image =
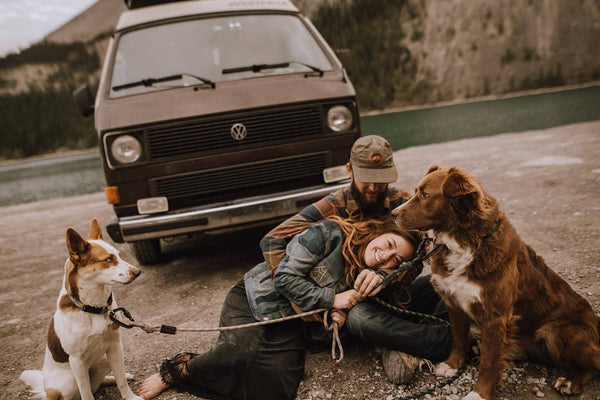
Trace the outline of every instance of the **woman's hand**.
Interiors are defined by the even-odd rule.
[[[356,290],[352,289],[343,292],[335,295],[333,303],[331,307],[335,309],[349,309],[353,307],[357,304],[364,299]]]
[[[338,327],[338,328],[342,328],[345,323],[346,318],[347,316],[347,312],[343,310],[337,309],[332,309],[330,314],[331,320],[337,323]]]
[[[363,269],[359,274],[356,279],[354,285],[354,289],[364,298],[374,296],[382,290],[384,286],[380,286],[373,290],[375,286],[383,280],[375,271],[367,269]]]

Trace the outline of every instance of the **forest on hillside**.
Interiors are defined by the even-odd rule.
[[[600,62],[596,63],[597,53],[588,49],[584,40],[570,45],[569,50],[582,56],[573,61],[572,53],[562,53],[541,47],[535,38],[526,40],[529,14],[540,13],[535,1],[516,11],[497,9],[485,2],[454,1],[451,9],[442,9],[430,1],[402,0],[391,2],[383,0],[353,0],[349,1],[323,1],[310,14],[311,20],[334,49],[345,49],[351,55],[345,65],[356,89],[361,111],[375,110],[546,87],[557,86],[600,79]],[[69,149],[89,148],[98,145],[92,119],[80,117],[70,93],[82,84],[87,84],[96,91],[105,45],[111,32],[105,32],[85,42],[62,43],[40,42],[16,54],[10,54],[0,59],[0,159],[20,158]],[[600,7],[591,0],[581,0],[578,7],[588,7],[591,11],[571,7],[572,3],[561,1],[565,8],[556,11],[556,15],[573,15],[577,18],[588,18],[580,24],[586,30],[587,19],[593,21]],[[27,76],[25,89],[16,77],[29,67],[37,71]],[[563,29],[558,16],[552,16],[557,29]],[[590,37],[600,36],[600,30],[595,28]],[[576,32],[563,35],[567,41]],[[552,46],[565,47],[562,42]]]

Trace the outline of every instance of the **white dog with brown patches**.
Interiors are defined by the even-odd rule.
[[[32,393],[38,398],[49,400],[94,400],[94,393],[102,383],[116,382],[122,396],[128,400],[143,400],[132,392],[127,383],[124,368],[123,349],[118,327],[109,319],[108,311],[116,305],[112,291],[112,283],[129,284],[142,272],[121,259],[118,250],[103,240],[99,222],[93,219],[88,240],[84,240],[76,231],[70,228],[66,232],[66,242],[69,255],[65,265],[65,275],[57,303],[57,309],[50,324],[43,370],[26,370],[21,375],[21,380],[31,387]],[[115,378],[105,377],[111,369]]]

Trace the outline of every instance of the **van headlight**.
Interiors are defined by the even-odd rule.
[[[339,132],[348,130],[352,126],[353,122],[353,116],[351,111],[348,107],[341,105],[337,105],[330,108],[327,113],[327,124],[330,129],[335,132]]]
[[[110,148],[112,156],[116,161],[122,164],[129,164],[134,162],[138,160],[142,153],[142,147],[140,142],[134,137],[130,135],[121,135],[114,140],[111,145]]]

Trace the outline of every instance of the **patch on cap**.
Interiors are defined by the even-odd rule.
[[[375,153],[370,156],[370,160],[369,160],[372,165],[377,166],[381,165],[383,161],[383,158],[381,154]]]

